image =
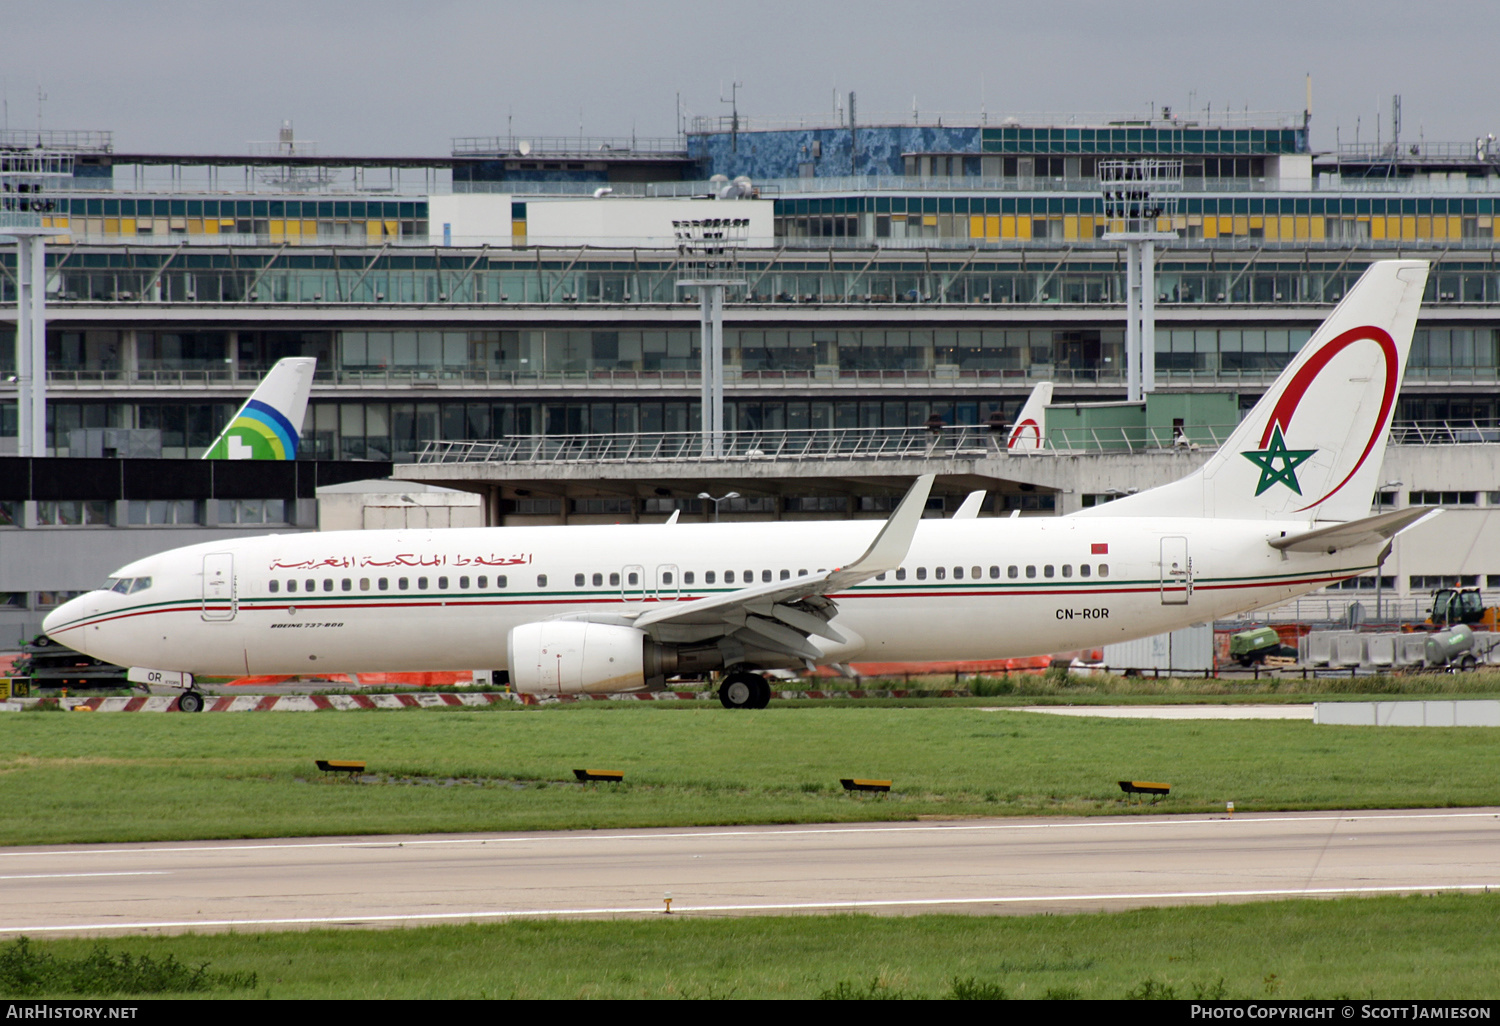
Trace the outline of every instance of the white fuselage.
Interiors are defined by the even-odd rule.
[[[46,633],[65,644],[116,664],[216,675],[505,669],[507,634],[521,624],[581,613],[620,617],[780,578],[833,569],[857,558],[881,527],[878,521],[832,522],[364,531],[256,537],[187,547],[138,561],[116,572],[118,579],[151,582],[132,591],[90,591],[47,617]],[[832,622],[847,643],[812,639],[830,662],[1002,658],[1097,646],[1156,633],[1281,601],[1371,569],[1378,554],[1375,547],[1332,554],[1279,552],[1267,540],[1307,530],[1307,522],[1092,518],[923,520],[901,568],[832,596],[840,611]]]

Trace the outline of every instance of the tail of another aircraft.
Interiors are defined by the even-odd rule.
[[[1052,400],[1053,382],[1045,381],[1037,384],[1021,409],[1007,440],[1007,450],[1011,452],[1040,450],[1044,446],[1046,434],[1046,409]]]
[[[1200,470],[1176,482],[1080,512],[1075,516],[1195,516],[1241,519],[1305,519],[1311,521],[1350,521],[1368,517],[1429,267],[1426,261],[1391,260],[1373,263],[1222,446]]]
[[[243,460],[288,460],[296,458],[301,425],[305,414],[317,359],[310,357],[284,358],[277,362],[224,430],[204,454],[203,459]]]

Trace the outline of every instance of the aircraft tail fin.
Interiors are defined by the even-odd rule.
[[[1046,436],[1046,409],[1052,400],[1053,382],[1044,381],[1037,384],[1019,412],[1007,441],[1007,450],[1011,452],[1039,450],[1044,447]]]
[[[296,458],[300,433],[314,376],[316,358],[296,357],[279,360],[204,455],[203,459],[225,459],[289,460]]]
[[[1321,521],[1355,521],[1369,514],[1428,270],[1427,261],[1393,260],[1374,262],[1202,469],[1178,481],[1074,514],[1078,516],[1184,516]]]

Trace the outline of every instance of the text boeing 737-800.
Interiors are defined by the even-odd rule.
[[[1126,640],[1274,603],[1377,568],[1396,535],[1430,512],[1414,508],[1370,516],[1371,502],[1427,272],[1423,261],[1385,261],[1372,266],[1203,468],[1177,482],[1061,518],[922,520],[931,477],[919,478],[888,521],[363,531],[261,537],[182,548],[124,566],[106,587],[72,600],[46,618],[47,634],[93,656],[135,668],[134,677],[192,686],[193,674],[266,674],[506,668],[517,691],[536,694],[620,692],[658,687],[675,674],[726,672],[719,696],[727,707],[764,706],[770,689],[757,671],[854,660],[909,661],[1019,656]],[[201,708],[201,698],[189,689],[181,707]]]

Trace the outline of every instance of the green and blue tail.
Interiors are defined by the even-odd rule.
[[[244,405],[205,453],[203,459],[244,460],[290,460],[296,458],[301,425],[305,414],[317,359],[310,357],[284,358],[275,364]]]

